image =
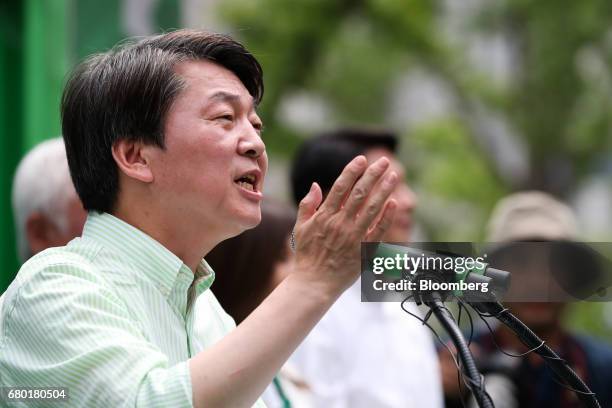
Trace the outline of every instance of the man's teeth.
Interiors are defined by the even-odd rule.
[[[238,181],[239,186],[246,189],[250,191],[254,191],[253,185],[247,182],[243,181]]]

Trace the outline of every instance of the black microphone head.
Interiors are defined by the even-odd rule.
[[[492,285],[495,289],[498,294],[505,294],[510,287],[511,283],[511,274],[508,272],[503,270],[490,267],[487,268],[484,275],[490,278]]]

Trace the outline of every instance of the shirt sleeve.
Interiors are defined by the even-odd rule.
[[[188,361],[170,366],[166,355],[144,337],[137,323],[131,319],[127,307],[92,270],[81,264],[55,264],[46,266],[34,273],[5,299],[0,348],[0,386],[65,387],[72,406],[147,407],[192,407],[192,389]]]

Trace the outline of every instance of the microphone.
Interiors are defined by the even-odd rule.
[[[362,269],[362,291],[364,293],[363,276],[368,273],[375,276],[371,286],[374,291],[410,291],[418,303],[422,302],[424,296],[428,297],[433,292],[439,293],[443,299],[452,296],[469,301],[487,301],[498,300],[503,296],[510,286],[510,273],[502,270],[491,267],[484,261],[484,257],[464,256],[449,251],[448,244],[429,243],[426,247],[434,247],[430,251],[412,246],[406,246],[388,243],[366,243],[362,258],[365,262]]]

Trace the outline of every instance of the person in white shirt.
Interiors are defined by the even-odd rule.
[[[360,283],[356,282],[336,302],[298,348],[289,361],[296,366],[313,389],[317,406],[329,408],[412,407],[442,407],[443,401],[439,367],[432,338],[426,327],[403,311],[398,303],[361,303]],[[390,160],[390,166],[399,176],[400,180],[391,196],[397,201],[396,217],[382,239],[388,242],[405,242],[409,240],[413,222],[412,216],[416,203],[415,196],[404,180],[405,169],[395,156],[398,141],[393,133],[383,130],[356,128],[344,128],[319,135],[306,142],[298,152],[293,163],[291,177],[293,194],[296,204],[307,193],[309,184],[316,181],[326,194],[344,166],[357,155],[364,154],[370,161],[385,156]],[[416,305],[408,303],[408,308],[414,313],[420,313]]]

